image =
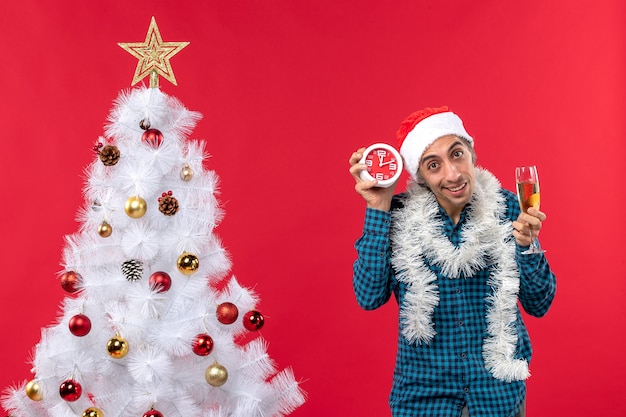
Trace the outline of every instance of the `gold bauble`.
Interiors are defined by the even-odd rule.
[[[212,386],[217,387],[221,386],[227,382],[228,376],[228,372],[226,368],[222,365],[216,362],[207,368],[205,372],[205,378],[208,384]]]
[[[181,171],[180,176],[182,180],[188,182],[189,180],[190,182],[193,177],[194,173],[192,169],[190,168],[188,164],[185,164],[182,170]]]
[[[124,208],[127,215],[132,218],[140,218],[145,215],[147,209],[147,205],[146,201],[142,198],[138,196],[127,198]]]
[[[106,237],[104,238],[111,236],[112,232],[112,228],[110,224],[109,224],[105,221],[104,221],[99,225],[98,230],[98,234],[102,237]]]
[[[103,411],[98,408],[94,407],[89,407],[83,412],[82,417],[104,417]]]
[[[110,356],[116,359],[120,359],[124,357],[128,354],[129,350],[129,345],[127,340],[118,335],[110,339],[107,343],[107,351]]]
[[[177,260],[177,264],[179,271],[185,275],[190,275],[194,273],[199,267],[199,259],[195,255],[187,253],[183,253]]]
[[[29,398],[34,401],[39,401],[43,399],[43,395],[41,387],[37,381],[35,380],[30,380],[32,381],[28,382],[25,388],[26,393]]]

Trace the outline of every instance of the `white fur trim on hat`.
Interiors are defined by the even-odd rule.
[[[401,146],[400,153],[404,159],[405,164],[405,168],[414,180],[417,180],[417,172],[421,158],[425,150],[434,142],[439,138],[448,135],[455,135],[467,139],[473,147],[474,141],[464,128],[462,120],[457,115],[452,112],[443,112],[434,114],[422,120],[408,133]]]

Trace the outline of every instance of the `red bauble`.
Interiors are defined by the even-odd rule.
[[[238,316],[238,309],[236,305],[230,302],[225,302],[218,305],[216,313],[217,313],[217,317],[218,321],[224,324],[232,324],[237,320]]]
[[[260,330],[264,324],[264,319],[263,315],[259,312],[253,310],[246,313],[243,319],[243,324],[246,329],[252,331]]]
[[[78,292],[78,287],[82,280],[81,275],[73,271],[69,271],[64,273],[61,277],[61,285],[64,291],[71,294]]]
[[[61,384],[59,389],[60,395],[64,400],[71,402],[75,401],[79,399],[82,393],[82,388],[80,384],[76,381],[71,379],[67,379]]]
[[[195,354],[199,356],[206,356],[210,354],[213,348],[213,339],[207,334],[198,334],[192,343],[192,349]]]
[[[142,141],[143,141],[154,147],[156,147],[160,146],[163,140],[163,136],[161,132],[159,130],[150,128],[145,131],[142,135]]]
[[[81,314],[74,315],[69,321],[69,326],[70,332],[76,336],[82,337],[86,335],[90,332],[91,328],[91,322],[89,318],[85,315]]]
[[[144,413],[143,417],[163,417],[163,414],[157,410],[153,409],[152,409],[145,413]]]
[[[149,285],[160,293],[168,291],[171,287],[171,277],[166,272],[159,271],[152,274],[149,279]]]

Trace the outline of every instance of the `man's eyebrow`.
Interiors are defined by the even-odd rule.
[[[435,159],[439,158],[438,157],[437,155],[425,155],[420,162],[420,166],[422,164],[424,164],[430,160]]]
[[[420,162],[420,165],[432,159],[436,159],[439,156],[432,154],[431,155],[427,155],[422,158]],[[463,146],[463,142],[461,140],[457,140],[450,145],[448,149],[448,152],[452,151],[455,147],[460,146],[458,145]]]

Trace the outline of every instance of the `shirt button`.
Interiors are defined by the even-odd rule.
[[[460,288],[456,288],[456,293],[459,294],[462,292]]]
[[[465,387],[464,390],[465,393],[468,393],[469,391],[469,387]]]
[[[467,354],[465,353],[461,353],[461,355],[460,355],[462,359],[466,359],[467,358]]]
[[[464,321],[463,320],[459,320],[458,324],[459,326],[463,326],[464,325]]]

